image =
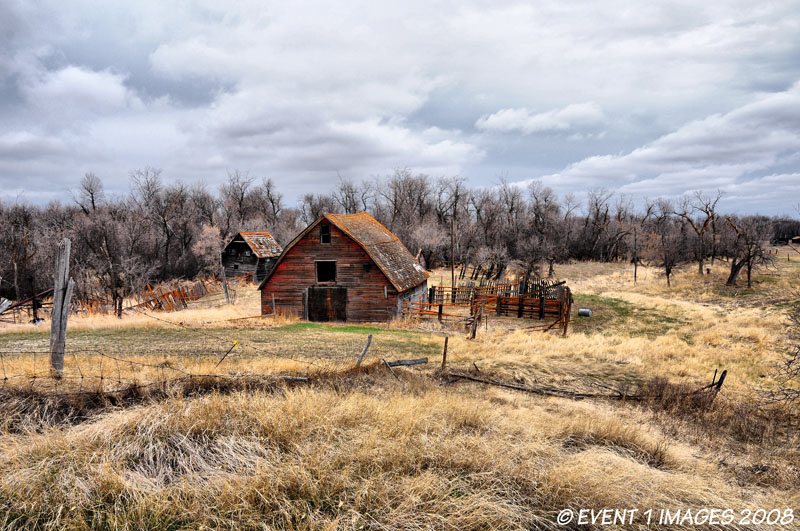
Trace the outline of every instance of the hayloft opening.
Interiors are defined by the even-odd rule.
[[[328,283],[336,281],[336,261],[316,261],[316,271],[317,283]]]

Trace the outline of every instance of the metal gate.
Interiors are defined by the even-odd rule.
[[[308,320],[320,322],[329,321],[346,321],[347,293],[347,288],[343,287],[315,287],[307,288],[306,297],[306,311]]]

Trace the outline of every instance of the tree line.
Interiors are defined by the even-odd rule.
[[[730,285],[744,272],[750,285],[752,270],[773,260],[767,242],[800,235],[800,220],[721,214],[722,194],[696,193],[676,200],[658,199],[635,206],[631,200],[604,190],[590,191],[582,202],[571,195],[561,197],[538,181],[522,186],[502,180],[490,188],[471,188],[459,177],[436,178],[404,169],[384,177],[359,182],[341,177],[329,193],[307,193],[292,207],[270,179],[258,179],[241,172],[232,172],[218,189],[165,180],[160,170],[148,167],[130,172],[130,193],[115,198],[106,194],[101,178],[91,173],[85,175],[69,201],[39,206],[23,203],[0,203],[0,296],[20,300],[51,286],[56,243],[64,237],[72,239],[72,269],[78,298],[105,298],[115,303],[155,282],[219,272],[219,254],[225,242],[240,230],[269,231],[282,246],[323,213],[369,212],[397,236],[428,268],[453,262],[473,264],[499,271],[512,267],[534,275],[553,276],[558,264],[571,260],[626,261],[635,269],[642,263],[662,268],[668,284],[676,267],[694,261],[701,276],[723,259]]]

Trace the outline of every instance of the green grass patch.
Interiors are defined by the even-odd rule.
[[[646,336],[651,338],[666,334],[671,330],[682,327],[687,321],[673,315],[664,314],[652,309],[640,307],[621,299],[589,294],[577,294],[575,298],[571,328],[574,332],[593,333],[599,333],[606,335]],[[590,308],[593,313],[592,317],[577,317],[577,308]],[[691,343],[692,339],[688,334],[684,334],[686,343]]]
[[[633,305],[620,299],[590,294],[574,294],[574,301],[571,328],[574,332],[592,333],[596,332],[603,333],[610,333],[618,328],[632,313],[634,309]],[[578,317],[578,308],[590,308],[593,313],[592,317]]]
[[[433,355],[441,350],[440,339],[421,332],[387,329],[376,326],[302,322],[275,328],[139,328],[80,330],[67,332],[67,359],[70,352],[82,352],[93,350],[123,358],[142,356],[161,358],[219,356],[229,350],[236,340],[240,344],[231,352],[231,356],[246,357],[260,357],[264,356],[322,358],[356,357],[364,346],[368,333],[373,335],[371,350],[390,359]],[[0,351],[47,351],[49,347],[49,329],[32,333],[4,334],[0,337]]]
[[[274,329],[276,331],[293,333],[314,330],[332,332],[372,334],[395,334],[405,335],[417,333],[404,330],[389,329],[376,326],[362,325],[353,325],[330,323],[299,322]]]

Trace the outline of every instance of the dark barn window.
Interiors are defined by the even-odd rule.
[[[335,282],[336,280],[336,261],[316,261],[316,274],[318,283]]]
[[[331,243],[331,234],[330,225],[324,223],[320,225],[320,243],[327,244]]]

